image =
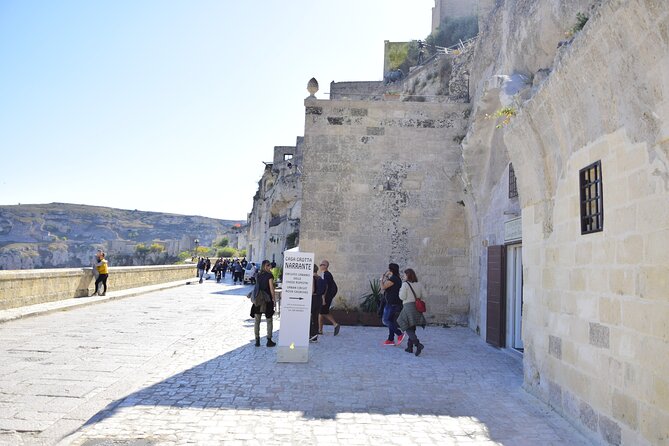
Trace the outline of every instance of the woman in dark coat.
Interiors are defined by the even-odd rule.
[[[255,343],[256,347],[260,347],[260,327],[261,317],[264,312],[267,325],[267,347],[273,347],[277,344],[272,341],[273,325],[273,315],[275,311],[276,301],[275,296],[273,276],[270,270],[271,266],[269,260],[263,260],[261,268],[256,279],[256,284],[254,292],[265,292],[271,298],[270,302],[263,302],[259,305],[252,304],[250,315],[255,319],[254,329],[255,337]]]
[[[417,339],[416,331],[416,327],[421,326],[425,329],[426,321],[422,313],[418,312],[415,304],[416,298],[424,299],[425,293],[423,286],[418,280],[414,270],[409,268],[405,270],[406,281],[402,283],[399,296],[403,303],[402,310],[398,318],[397,322],[401,330],[406,332],[408,339],[408,347],[404,350],[413,354],[413,347],[416,346],[415,356],[419,356],[425,346]]]

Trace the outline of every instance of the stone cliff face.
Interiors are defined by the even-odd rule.
[[[467,219],[470,229],[472,289],[479,291],[470,300],[469,324],[485,336],[496,331],[487,290],[495,289],[488,248],[520,242],[506,239],[505,225],[518,216],[522,217],[522,341],[526,389],[540,397],[601,444],[665,444],[669,438],[669,404],[667,379],[668,333],[666,322],[667,302],[669,211],[669,86],[666,81],[669,63],[669,10],[664,0],[545,0],[500,0],[483,23],[471,67],[470,92],[473,108],[462,151]],[[584,215],[584,172],[591,165],[600,166],[598,211],[603,221],[600,232],[583,232],[592,216]],[[587,24],[570,39],[564,33],[575,25],[577,12],[589,17]],[[490,116],[506,106],[515,112],[504,126]],[[505,195],[511,184],[510,162],[514,168],[518,197]],[[514,342],[504,324],[516,316],[507,314],[500,331]]]
[[[136,264],[132,259],[135,244],[143,243],[147,245],[160,241],[165,248],[167,257],[174,257],[181,251],[192,249],[194,239],[198,238],[200,246],[208,246],[216,239],[226,234],[233,225],[241,222],[219,220],[204,217],[136,211],[68,204],[54,203],[41,205],[0,206],[0,270],[88,266],[96,249],[102,248],[109,252],[110,262],[118,266],[125,264]],[[150,263],[156,259],[145,259]]]

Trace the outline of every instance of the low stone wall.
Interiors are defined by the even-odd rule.
[[[94,288],[94,276],[91,268],[64,268],[62,269],[23,270],[0,271],[0,310],[91,295]],[[153,266],[114,267],[109,269],[109,277],[107,283],[109,291],[119,290],[175,281],[190,278],[195,278],[195,265],[161,265]]]

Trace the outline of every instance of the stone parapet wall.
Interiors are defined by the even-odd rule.
[[[338,82],[330,82],[330,100],[383,100],[383,95],[386,91],[394,88],[396,90],[401,88],[391,84],[387,86],[381,81]],[[399,81],[398,85],[403,85]]]
[[[398,263],[401,269],[414,268],[428,291],[428,320],[435,323],[466,324],[469,305],[468,237],[462,200],[464,187],[457,173],[460,166],[461,152],[459,144],[465,132],[469,110],[467,104],[451,104],[369,101],[326,101],[307,98],[305,136],[302,218],[300,237],[300,250],[315,253],[317,260],[328,259],[343,301],[334,304],[357,306],[362,295],[370,291],[369,281],[385,272],[390,262]]]
[[[91,268],[68,268],[62,269],[0,271],[0,310],[91,295],[94,285],[94,276]],[[162,265],[158,266],[117,267],[110,268],[107,284],[110,291],[170,282],[195,277],[195,265]]]

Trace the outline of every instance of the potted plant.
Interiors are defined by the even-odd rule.
[[[351,306],[346,298],[338,294],[335,298],[333,308],[329,311],[338,323],[346,326],[357,325],[358,321],[358,312],[356,308]]]
[[[367,326],[381,326],[383,325],[379,316],[378,315],[378,310],[381,299],[381,288],[379,279],[370,280],[370,292],[362,296],[360,306],[361,313],[359,314],[360,324]]]

